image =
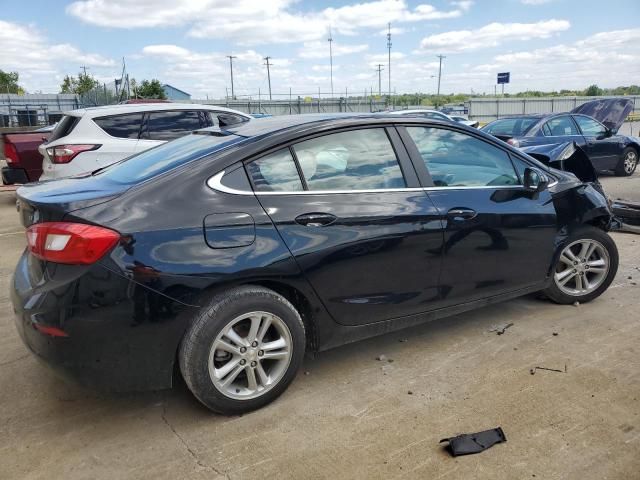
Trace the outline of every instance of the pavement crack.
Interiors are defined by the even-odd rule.
[[[201,460],[197,454],[189,445],[186,441],[177,431],[173,425],[169,421],[166,417],[166,402],[163,402],[162,412],[161,417],[163,421],[193,459],[198,467],[210,472],[213,472],[226,478],[229,479],[228,474],[224,473],[213,466],[208,464]]]
[[[16,358],[0,363],[0,367],[1,367],[15,363],[28,357],[31,354],[27,353]]]

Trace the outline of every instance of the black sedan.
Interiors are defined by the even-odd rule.
[[[588,156],[597,171],[614,171],[616,175],[627,176],[632,175],[637,166],[640,153],[640,144],[637,138],[617,134],[619,129],[633,107],[633,101],[625,99],[606,99],[586,103],[567,113],[525,115],[498,119],[484,126],[482,130],[499,138],[516,147],[528,147],[542,145],[557,145],[569,142],[578,145]]]
[[[16,195],[29,244],[17,265],[11,288],[18,332],[30,350],[68,376],[90,386],[122,390],[158,389],[171,386],[176,365],[196,398],[214,411],[231,414],[258,408],[278,397],[292,381],[306,351],[318,351],[541,290],[557,303],[589,302],[606,291],[618,269],[618,252],[607,232],[614,220],[606,200],[596,184],[581,181],[573,174],[556,170],[480,131],[454,123],[385,115],[351,116],[302,115],[262,119],[218,130],[204,130],[140,154],[90,175],[21,187]]]

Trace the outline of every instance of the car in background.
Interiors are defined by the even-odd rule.
[[[253,118],[241,112],[223,107],[209,105],[153,102],[154,103],[133,103],[82,109],[66,112],[45,143],[40,145],[38,149],[43,158],[41,180],[52,180],[94,171],[119,161],[136,153],[144,151],[199,129],[213,126],[221,128],[249,121]]]
[[[405,110],[398,110],[385,112],[392,115],[402,115],[425,118],[428,119],[446,121],[461,123],[468,126],[477,127],[479,123],[458,115],[452,116],[446,114],[440,111],[425,109],[409,109]]]
[[[605,99],[586,103],[569,112],[549,114],[536,114],[502,118],[489,123],[480,129],[516,147],[527,147],[539,145],[558,145],[569,142],[578,145],[587,155],[597,171],[614,171],[617,176],[628,176],[633,174],[636,169],[640,153],[640,144],[636,138],[616,134],[633,107],[633,101],[626,99]]]
[[[124,390],[157,389],[171,386],[178,366],[189,389],[207,407],[223,414],[239,414],[265,405],[281,394],[294,379],[306,350],[319,351],[542,290],[549,299],[561,304],[585,303],[600,296],[611,283],[619,266],[616,245],[607,234],[614,220],[606,198],[591,184],[570,173],[555,170],[488,134],[456,123],[396,115],[314,114],[274,117],[199,131],[140,154],[90,175],[22,186],[17,192],[20,218],[27,231],[27,247],[17,265],[10,287],[18,332],[31,351],[63,372],[90,386]]]
[[[0,134],[0,137],[3,145],[2,149],[6,165],[2,167],[1,173],[2,177],[2,184],[7,185],[22,184],[37,181],[40,177],[42,173],[42,156],[38,150],[39,145],[46,141],[50,134],[57,124],[45,126],[32,131],[23,131]]]
[[[474,128],[478,128],[479,124],[479,122],[474,120],[471,120],[466,117],[458,115],[449,115],[450,118],[455,121]]]

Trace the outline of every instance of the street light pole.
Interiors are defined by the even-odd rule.
[[[391,27],[389,22],[388,25],[387,43],[388,51],[388,90],[389,102],[391,102],[391,49],[392,45],[391,38]]]
[[[230,64],[230,72],[231,86],[232,100],[235,100],[234,86],[233,69],[233,59],[238,57],[232,55],[228,55],[227,58],[229,58]]]
[[[438,85],[437,88],[436,104],[436,108],[438,107],[438,103],[440,94],[441,78],[442,59],[447,58],[443,55],[438,55],[439,61]]]
[[[272,99],[271,85],[270,76],[270,65],[271,65],[269,61],[271,58],[272,57],[268,56],[263,59],[266,61],[266,64],[268,76],[269,98],[271,101]]]
[[[330,74],[331,92],[331,96],[333,99],[334,93],[333,79],[332,56],[332,43],[333,41],[331,31],[331,27],[329,30],[329,38],[328,38],[330,54]]]
[[[383,69],[383,64],[377,64],[378,77],[379,83],[379,96],[381,96],[381,91],[382,93],[381,86],[381,72]]]

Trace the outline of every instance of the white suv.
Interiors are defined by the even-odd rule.
[[[51,180],[93,171],[135,154],[202,128],[214,126],[222,127],[251,120],[251,117],[241,112],[222,107],[197,104],[161,103],[128,104],[81,109],[65,113],[47,141],[38,148],[43,157],[43,173],[39,180]]]

